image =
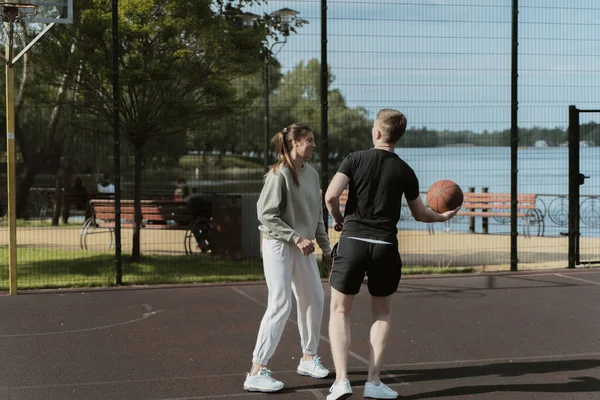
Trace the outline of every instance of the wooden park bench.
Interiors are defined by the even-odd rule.
[[[495,218],[498,222],[505,223],[510,221],[511,213],[511,195],[507,193],[484,193],[464,192],[464,199],[462,207],[457,216],[470,217],[469,230],[474,233],[474,217],[482,217],[482,233],[488,233],[488,224],[489,218]],[[536,206],[537,194],[517,194],[517,216],[523,220],[524,224],[524,237],[530,237],[533,235],[540,237],[544,235],[545,226],[543,212]]]
[[[206,233],[210,228],[210,221],[203,217],[193,218],[189,211],[187,203],[182,201],[164,200],[141,200],[141,228],[146,229],[164,229],[185,230],[184,247],[186,254],[193,254],[197,248],[204,251],[206,247],[199,247],[193,232]],[[94,199],[90,201],[93,215],[84,222],[80,230],[80,245],[81,249],[87,249],[87,237],[92,234],[106,233],[110,234],[109,248],[114,247],[115,209],[114,199]],[[134,207],[133,200],[121,200],[121,228],[134,228]]]
[[[469,231],[474,232],[474,221],[475,217],[482,217],[482,233],[488,233],[489,217],[496,219],[499,223],[506,223],[510,221],[511,213],[511,198],[510,194],[500,193],[484,193],[464,192],[464,199],[462,207],[457,216],[464,216],[470,218],[469,225]],[[533,233],[534,235],[539,237],[543,236],[545,228],[544,216],[541,210],[536,206],[537,194],[518,194],[517,199],[518,217],[523,219],[524,223],[524,237],[531,237]],[[340,209],[343,214],[346,204],[349,191],[345,190],[340,197]],[[427,224],[428,232],[434,234],[434,224]],[[403,213],[411,214],[407,206]]]

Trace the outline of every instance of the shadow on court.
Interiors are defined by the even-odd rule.
[[[249,368],[258,327],[266,306],[268,290],[264,284],[239,284],[34,292],[0,298],[0,400],[77,399],[171,400],[252,398],[257,399],[325,399],[334,377],[318,380],[297,375],[295,371],[301,355],[295,315],[291,315],[278,350],[269,363],[275,377],[286,383],[286,389],[276,394],[247,393],[241,389],[245,374]],[[399,392],[402,399],[599,399],[600,392],[600,271],[580,269],[479,275],[406,277],[393,298],[394,313],[382,380]],[[364,286],[355,301],[352,313],[352,342],[348,365],[355,398],[362,398],[369,352],[370,300]],[[326,306],[320,350],[324,365],[333,368],[327,332],[328,311]],[[324,282],[327,305],[329,300],[329,286]]]

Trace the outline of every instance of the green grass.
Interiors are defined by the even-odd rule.
[[[18,274],[18,289],[29,289],[115,286],[115,269],[114,254],[105,252],[82,251],[36,248],[19,248],[17,252]],[[200,254],[192,256],[179,256],[153,255],[143,256],[140,263],[132,263],[129,255],[124,253],[122,261],[123,285],[140,285],[255,281],[264,279],[261,259],[237,261],[216,259],[209,254]],[[464,273],[475,272],[474,268],[404,267],[403,275]],[[8,267],[6,262],[0,266],[0,290],[8,290]],[[8,260],[8,249],[3,246],[0,250],[0,260]]]
[[[147,256],[139,263],[128,263],[124,283],[129,284],[153,284],[178,283],[238,282],[245,281],[255,281],[264,279],[262,264],[262,260],[258,259],[239,261],[223,260],[217,259],[207,254],[190,256]]]
[[[115,263],[113,254],[104,252],[82,251],[71,251],[52,249],[19,248],[17,252],[18,275],[18,288],[23,289],[110,286],[115,285]],[[122,259],[123,277],[123,285],[163,284],[248,281],[263,280],[262,263],[260,259],[239,261],[219,260],[207,254],[188,256],[143,256],[140,263],[132,263],[129,255],[124,254]],[[0,268],[0,290],[6,290],[8,286],[8,266],[5,262]],[[4,246],[0,251],[0,259],[8,260],[8,249]]]
[[[54,249],[18,248],[17,253],[17,268],[18,287],[24,289],[43,288],[78,287],[101,286],[108,286],[114,283],[114,275],[113,258],[111,254],[77,251],[69,251]],[[6,290],[8,286],[8,267],[7,262],[0,266],[0,289]],[[0,251],[1,260],[8,260],[8,249],[4,246]]]

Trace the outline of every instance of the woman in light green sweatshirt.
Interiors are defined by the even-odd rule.
[[[292,307],[292,292],[296,299],[299,330],[303,355],[297,369],[298,374],[324,379],[330,372],[323,367],[317,354],[324,303],[324,294],[315,257],[315,240],[322,249],[325,262],[331,267],[330,244],[324,222],[318,174],[315,169],[306,163],[312,156],[316,148],[313,132],[308,126],[294,123],[272,138],[279,158],[266,175],[265,183],[257,204],[258,217],[262,234],[262,252],[265,277],[269,292],[267,309],[262,319],[253,356],[252,368],[244,383],[244,389],[250,391],[273,392],[283,389],[284,384],[274,379],[266,367],[279,342]]]

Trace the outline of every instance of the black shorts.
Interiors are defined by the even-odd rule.
[[[373,243],[342,237],[332,250],[333,263],[330,275],[330,285],[339,292],[350,295],[358,294],[363,280],[367,275],[369,293],[374,296],[381,297],[389,296],[397,290],[401,277],[402,262],[396,245]]]

